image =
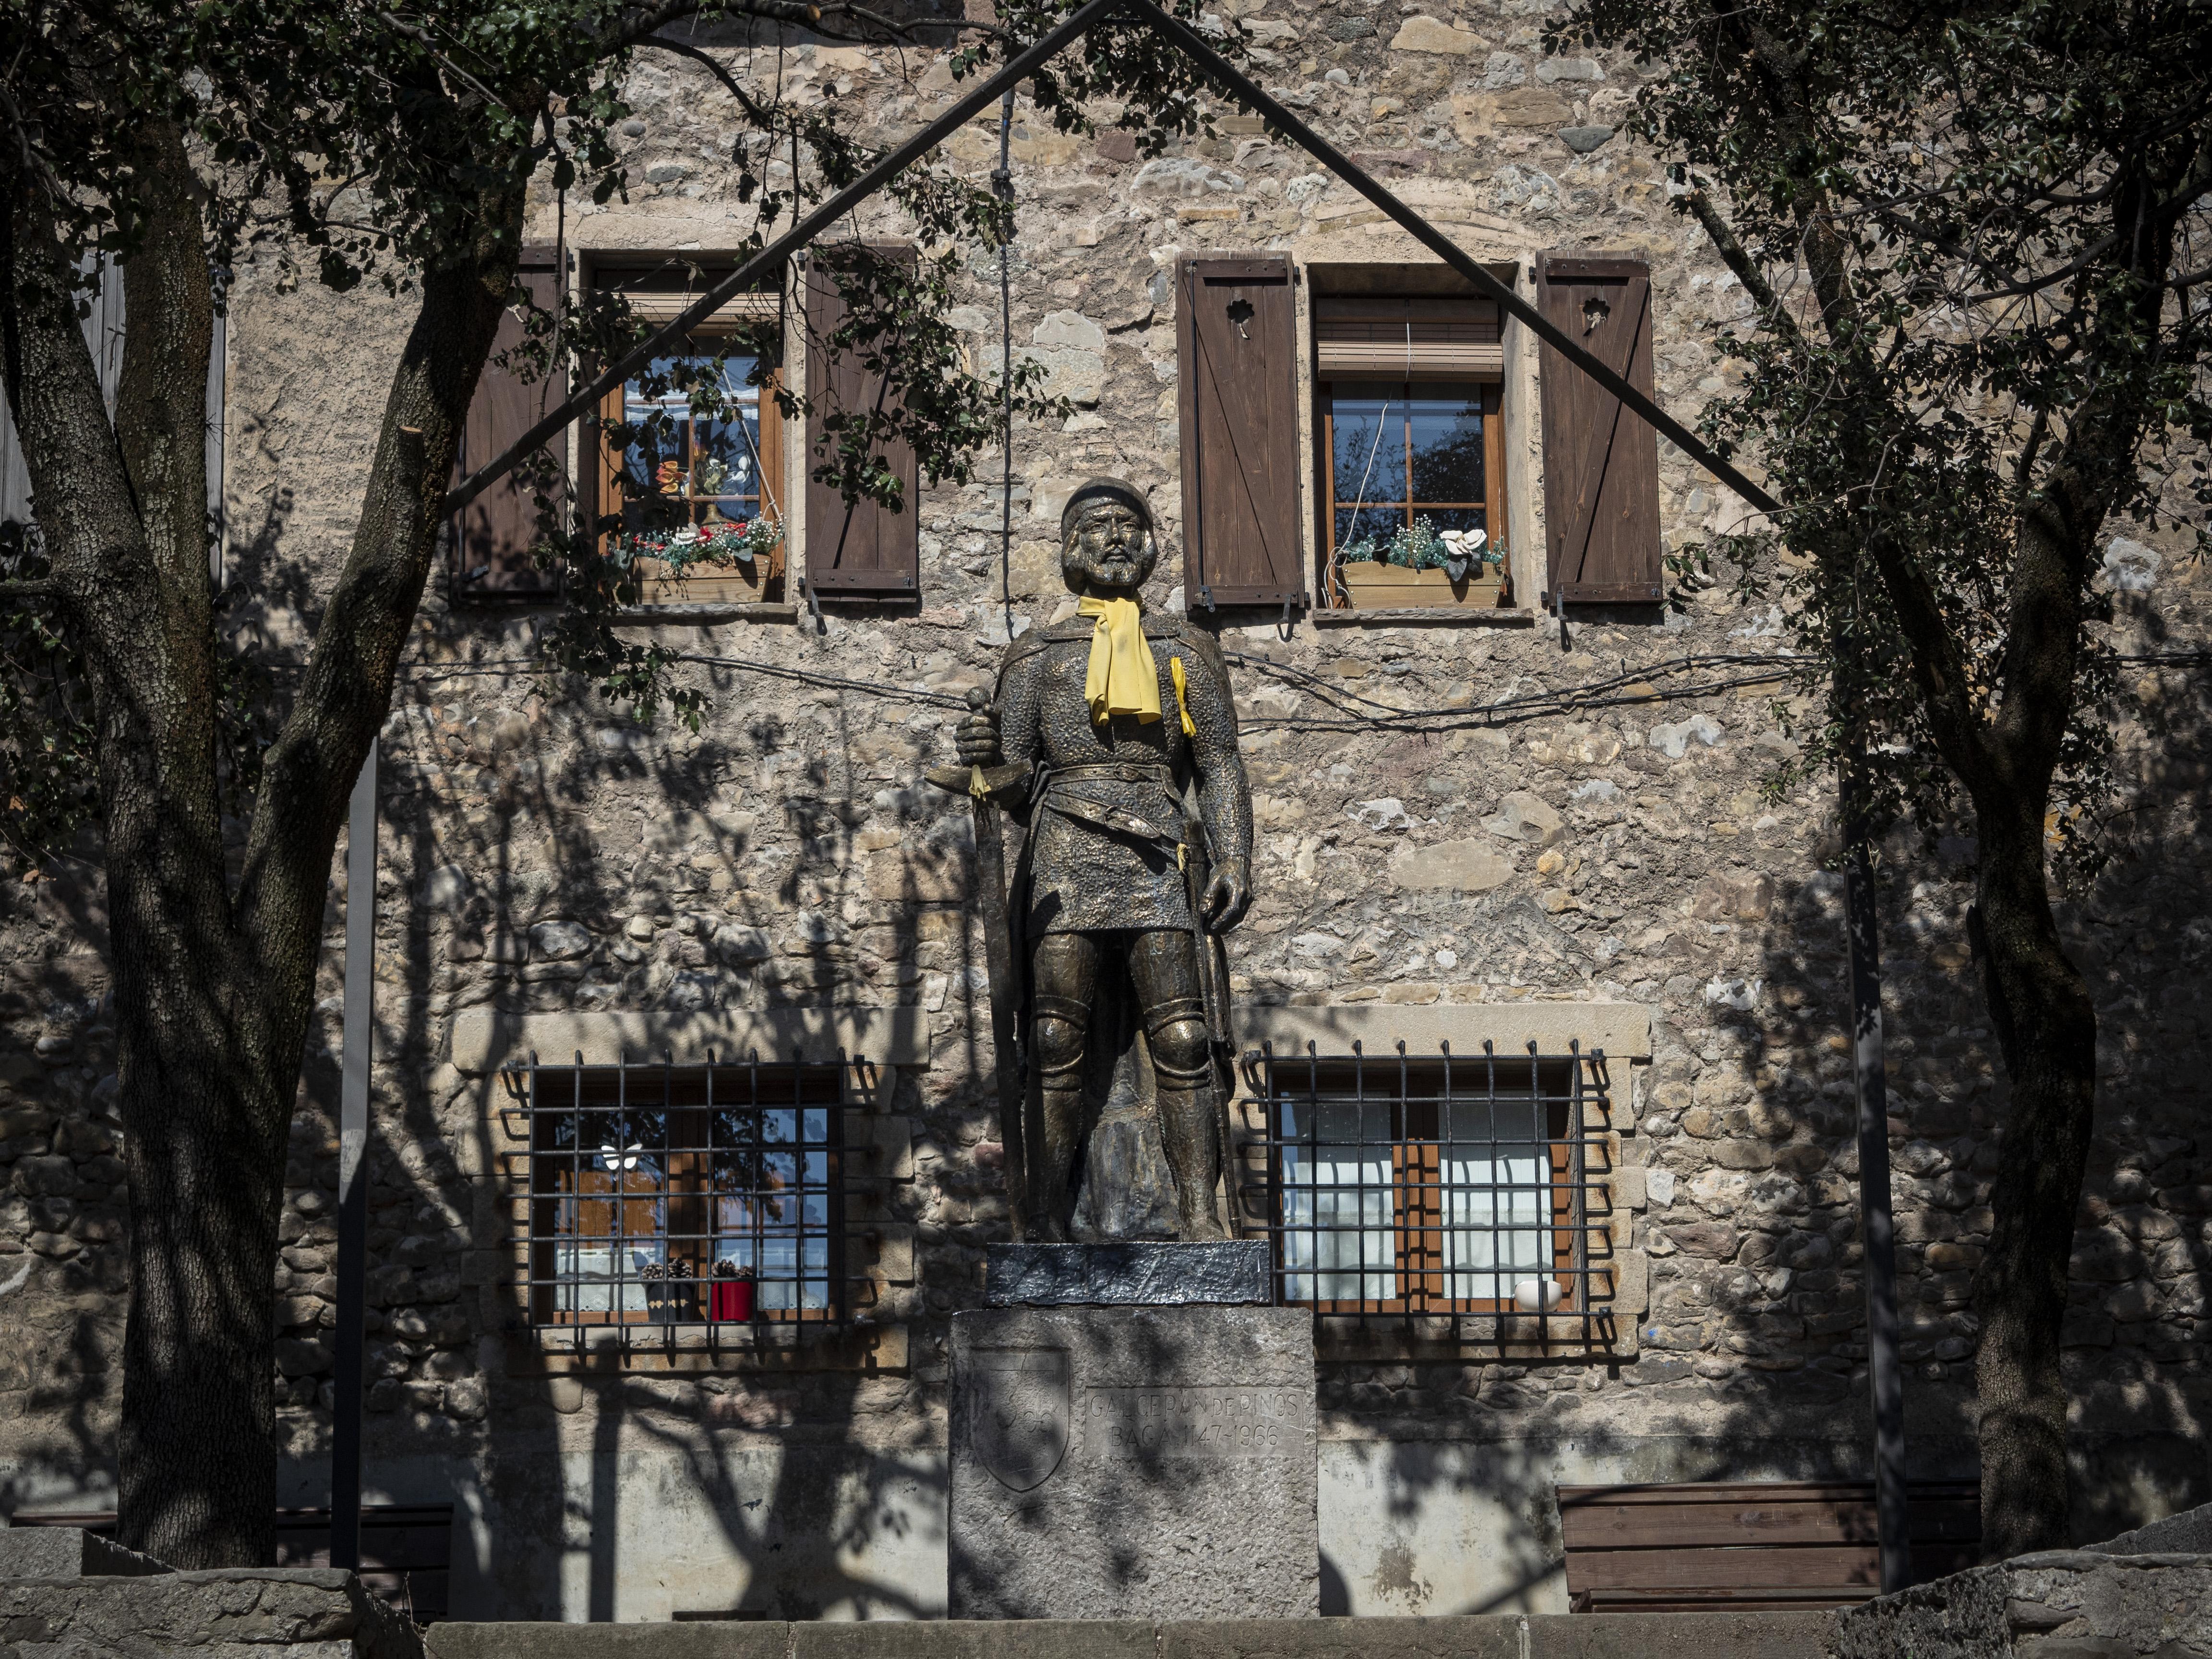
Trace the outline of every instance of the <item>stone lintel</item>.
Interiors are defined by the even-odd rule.
[[[672,1055],[678,1065],[702,1064],[710,1050],[719,1060],[741,1061],[755,1052],[763,1062],[834,1063],[841,1054],[880,1066],[921,1066],[929,1060],[927,1012],[916,1006],[849,1006],[744,1011],[555,1012],[515,1014],[471,1010],[453,1018],[451,1042],[452,1064],[461,1073],[477,1075],[526,1060],[533,1051],[543,1064],[569,1064],[580,1053],[586,1065],[613,1065],[625,1055],[635,1064]]]
[[[1303,1055],[1310,1041],[1321,1055],[1347,1055],[1356,1041],[1369,1059],[1395,1058],[1401,1041],[1410,1059],[1435,1059],[1447,1044],[1454,1059],[1480,1060],[1486,1041],[1500,1057],[1524,1056],[1531,1042],[1545,1055],[1565,1054],[1575,1042],[1585,1055],[1601,1050],[1613,1061],[1645,1061],[1651,1054],[1651,1014],[1643,1003],[1530,1000],[1498,1003],[1393,1005],[1377,1001],[1312,1006],[1236,1005],[1233,1033],[1237,1049],[1247,1052],[1269,1043],[1277,1057]],[[1615,1080],[1625,1101],[1625,1078]]]
[[[986,1246],[985,1300],[989,1306],[1270,1304],[1273,1300],[1269,1245],[1263,1239],[1205,1242],[1129,1241],[1105,1243],[1011,1243]]]
[[[678,1064],[699,1064],[711,1049],[720,1059],[738,1059],[757,1052],[763,1061],[835,1062],[840,1053],[884,1066],[925,1066],[930,1063],[929,1018],[925,1010],[911,1006],[844,1006],[735,1011],[504,1013],[475,1009],[454,1017],[450,1043],[451,1062],[460,1073],[478,1076],[537,1054],[544,1063],[568,1063],[580,1053],[586,1064],[614,1064],[626,1054],[634,1063],[672,1054]],[[1500,1055],[1522,1055],[1532,1041],[1546,1054],[1565,1054],[1571,1042],[1617,1060],[1643,1061],[1650,1056],[1650,1013],[1642,1003],[1534,1001],[1416,1006],[1369,1002],[1291,1006],[1238,1003],[1232,1017],[1237,1048],[1253,1050],[1270,1042],[1278,1056],[1304,1053],[1310,1041],[1323,1054],[1349,1054],[1355,1041],[1370,1057],[1395,1056],[1401,1041],[1411,1057],[1435,1057],[1448,1045],[1454,1057],[1479,1058],[1487,1041]]]

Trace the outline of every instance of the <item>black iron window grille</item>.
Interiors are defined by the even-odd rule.
[[[798,1062],[660,1061],[546,1065],[535,1055],[506,1076],[527,1141],[523,1237],[527,1319],[538,1328],[741,1326],[764,1322],[833,1322],[847,1314],[843,1119],[854,1062]]]
[[[1321,1317],[1361,1320],[1414,1316],[1480,1322],[1468,1335],[1492,1340],[1511,1334],[1601,1345],[1609,1340],[1613,1276],[1607,1154],[1611,1106],[1603,1053],[1497,1054],[1409,1054],[1402,1043],[1388,1057],[1322,1054],[1310,1043],[1303,1054],[1277,1055],[1270,1047],[1247,1055],[1244,1067],[1263,1130],[1257,1146],[1249,1141],[1240,1177],[1243,1214],[1264,1222],[1273,1244],[1278,1301],[1311,1306]]]

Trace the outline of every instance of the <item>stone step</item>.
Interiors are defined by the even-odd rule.
[[[1826,1659],[1836,1627],[1832,1611],[1586,1614],[1188,1621],[1095,1620],[752,1622],[600,1625],[441,1623],[425,1632],[430,1659]]]

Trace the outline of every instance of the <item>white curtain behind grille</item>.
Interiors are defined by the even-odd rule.
[[[1284,1255],[1287,1298],[1292,1302],[1383,1300],[1396,1298],[1391,1110],[1388,1103],[1297,1102],[1283,1106]]]
[[[1517,1283],[1548,1274],[1553,1266],[1549,1158],[1537,1102],[1449,1102],[1445,1109],[1441,1166],[1445,1217],[1445,1263],[1449,1278],[1448,1295],[1455,1300],[1512,1301]]]

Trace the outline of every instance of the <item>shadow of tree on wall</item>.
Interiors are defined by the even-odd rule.
[[[1444,744],[1426,758],[1425,793],[1480,811],[1508,783],[1570,794],[1565,880],[1579,854],[1601,878],[1565,915],[1479,930],[1519,914],[1510,885],[1439,916],[1470,978],[1571,986],[1654,1007],[1654,1063],[1637,1069],[1636,1123],[1656,1178],[1636,1244],[1652,1252],[1651,1303],[1632,1364],[1322,1366],[1328,1455],[1358,1491],[1375,1491],[1379,1528],[1324,1565],[1333,1610],[1479,1612],[1564,1605],[1556,1483],[1872,1478],[1872,1453],[1841,878],[1796,864],[1793,820],[1834,843],[1829,801],[1808,787],[1767,809],[1749,794],[1706,809],[1736,821],[1702,832],[1684,810],[1703,763],[1604,744],[1604,719],[1544,735],[1553,754],[1595,730],[1580,766],[1548,773],[1543,751],[1492,784]],[[2075,1539],[2084,1543],[2212,1497],[2203,1352],[2211,1159],[2203,1139],[2206,958],[2212,956],[2203,855],[2207,707],[2201,671],[2171,672],[2108,714],[2123,731],[2124,798],[2111,866],[2061,915],[2069,947],[2092,981],[2102,1022],[2099,1121],[2076,1242],[2065,1365],[2074,1398]],[[1975,1475],[1972,1277],[1988,1233],[1987,1193],[2006,1109],[2002,1061],[1985,1020],[1963,919],[1973,890],[1971,842],[1896,836],[1881,866],[1893,1200],[1898,1225],[1909,1468],[1915,1479]],[[1607,902],[1624,868],[1661,880],[1679,902],[1639,916]],[[1457,1553],[1484,1587],[1462,1595],[1420,1575]],[[1706,704],[1742,740],[1741,704]],[[1628,1067],[1616,1067],[1616,1105],[1627,1105]],[[1366,769],[1364,789],[1395,781]]]
[[[681,1610],[915,1615],[935,1611],[927,1595],[872,1574],[867,1559],[942,1517],[941,1435],[930,1425],[927,1373],[942,1352],[918,1328],[907,1376],[633,1373],[568,1378],[509,1375],[508,1353],[528,1349],[517,1297],[489,1265],[507,1237],[501,1158],[518,1150],[496,1079],[463,1079],[432,1046],[445,1018],[471,1006],[509,1012],[799,1006],[965,994],[981,953],[954,902],[966,891],[965,807],[911,787],[927,748],[853,727],[842,707],[803,704],[794,720],[763,708],[698,737],[640,731],[596,708],[584,690],[504,681],[517,702],[487,697],[481,677],[434,653],[386,731],[384,952],[376,1101],[382,1135],[372,1187],[373,1223],[371,1283],[385,1303],[369,1341],[372,1375],[387,1370],[369,1419],[370,1485],[409,1499],[455,1495],[475,1511],[479,1594],[506,1610],[606,1619]],[[896,1076],[872,1110],[930,1121],[926,1132],[973,1141],[987,1120],[968,1104],[965,1079],[930,1099],[914,1078]],[[870,911],[854,836],[870,821],[921,886]],[[460,1293],[479,1302],[460,1333],[422,1303],[447,1256],[470,1262]],[[580,923],[594,939],[588,954],[542,961],[531,929],[552,920]],[[1004,1224],[996,1194],[954,1193],[950,1231],[964,1237]],[[635,1597],[672,1551],[694,1566],[666,1609]],[[313,1181],[333,1182],[335,1070],[324,1104],[309,1106],[320,1145]],[[302,1475],[326,1453],[326,1417],[302,1410],[291,1419]],[[915,1222],[915,1200],[888,1191],[864,1230]],[[719,706],[742,710],[745,682],[708,670]],[[497,638],[462,642],[504,676],[512,659]],[[641,950],[628,925],[641,915],[657,925]],[[324,989],[335,1000],[339,960],[334,950]],[[668,1519],[709,1534],[671,1538]]]

